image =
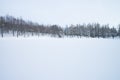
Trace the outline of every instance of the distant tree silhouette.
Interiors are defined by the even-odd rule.
[[[83,25],[79,24],[75,25],[71,24],[70,26],[66,26],[65,28],[58,25],[45,25],[41,24],[40,26],[40,24],[29,21],[25,21],[21,18],[15,18],[11,16],[8,15],[4,17],[2,16],[0,16],[0,31],[1,37],[4,37],[4,34],[12,34],[12,35],[17,37],[22,36],[26,37],[27,36],[31,36],[29,35],[34,36],[45,35],[49,35],[55,37],[61,37],[68,36],[72,37],[77,36],[78,38],[80,37],[84,37],[101,38],[107,38],[111,37],[114,38],[119,36],[120,38],[120,23],[117,30],[115,27],[110,28],[108,24],[106,25],[100,25],[99,23],[85,24],[81,24]]]
[[[120,38],[120,23],[118,26],[118,32],[117,36],[119,36]]]
[[[114,27],[112,28],[111,29],[111,35],[113,38],[117,36],[117,31]]]

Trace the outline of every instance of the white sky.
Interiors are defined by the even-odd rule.
[[[29,20],[40,23],[41,24],[54,24],[65,25],[63,26],[70,24],[77,24],[98,22],[101,24],[108,24],[116,26],[117,25],[120,23],[120,0],[0,0],[0,15],[3,16],[7,14],[17,17],[21,17],[26,20]]]

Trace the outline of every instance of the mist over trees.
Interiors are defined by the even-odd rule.
[[[100,25],[99,23],[85,24],[69,25],[71,26],[62,27],[58,25],[46,25],[34,23],[30,21],[26,21],[21,18],[15,18],[11,16],[4,16],[6,17],[0,16],[0,33],[1,37],[4,37],[5,34],[12,34],[12,35],[17,37],[22,36],[36,36],[45,35],[49,35],[53,37],[65,37],[63,36],[71,37],[75,37],[75,36],[79,38],[81,37],[85,37],[100,38],[106,38],[113,37],[111,38],[120,37],[120,23],[117,27],[117,28],[114,27],[110,28],[109,25]]]

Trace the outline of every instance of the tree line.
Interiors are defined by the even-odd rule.
[[[49,35],[53,37],[65,37],[63,36],[72,37],[84,37],[101,38],[106,38],[113,37],[111,38],[120,37],[120,26],[119,24],[117,28],[114,27],[110,28],[111,27],[107,24],[108,25],[100,25],[99,23],[85,24],[69,25],[71,26],[62,27],[58,25],[46,25],[35,23],[30,21],[26,21],[21,18],[17,18],[10,16],[0,16],[0,33],[1,37],[4,37],[5,34],[12,34],[12,35],[17,37],[22,36],[33,36],[37,35],[35,36],[45,35]]]

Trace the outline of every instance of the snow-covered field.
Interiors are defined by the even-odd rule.
[[[54,38],[46,37],[40,38],[36,37],[28,38],[12,38],[7,37],[3,38],[0,38],[0,80],[120,80],[120,39],[100,39],[94,38],[96,39],[88,38],[80,38],[82,39],[76,38]]]

